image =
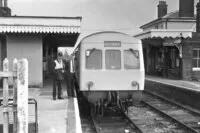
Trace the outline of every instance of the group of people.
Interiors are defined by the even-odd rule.
[[[73,97],[74,95],[73,84],[74,86],[73,79],[73,75],[70,71],[70,59],[63,59],[63,54],[60,52],[59,51],[55,60],[53,60],[52,64],[52,68],[53,84],[53,100],[60,99],[65,99],[62,96],[62,82],[68,83],[67,84],[67,91],[68,97]]]

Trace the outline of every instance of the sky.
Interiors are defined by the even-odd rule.
[[[71,17],[80,16],[82,17],[81,32],[80,39],[87,35],[98,31],[107,30],[112,30],[121,32],[132,35],[141,32],[140,26],[157,18],[157,7],[159,0],[8,0],[8,5],[12,10],[12,15],[25,16],[60,16]],[[168,6],[168,13],[173,11],[178,10],[178,6],[179,0],[165,0]],[[195,0],[195,4],[196,2],[199,0]]]

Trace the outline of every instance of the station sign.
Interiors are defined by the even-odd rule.
[[[174,41],[170,39],[166,40],[164,40],[163,45],[164,46],[174,46]]]
[[[121,41],[104,41],[104,47],[121,47]]]
[[[174,46],[174,43],[172,42],[163,42],[163,46]]]

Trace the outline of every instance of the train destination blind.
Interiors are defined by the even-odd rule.
[[[121,41],[104,41],[104,47],[121,47]]]

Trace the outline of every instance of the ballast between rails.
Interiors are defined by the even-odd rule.
[[[166,112],[162,111],[162,109],[164,106],[162,108],[162,105],[165,105],[170,106],[167,108],[170,108],[171,105],[171,108],[176,108],[176,107],[182,109],[183,111],[187,111],[188,113],[187,115],[191,117],[192,118],[198,116],[200,119],[200,114],[196,111],[191,110],[191,109],[181,105],[182,104],[176,103],[176,102],[163,97],[159,95],[145,90],[145,94],[146,93],[150,96],[148,100],[147,102],[147,100],[143,100],[142,102],[151,108],[152,108],[157,111],[162,115],[174,121],[175,122],[179,123],[181,125],[189,131],[196,133],[199,133],[200,130],[194,129],[189,123],[194,122],[190,120],[186,123],[184,121],[184,115],[182,119],[181,118],[177,118],[171,114],[170,115],[170,111],[173,111],[173,109],[169,110]],[[154,102],[149,101],[150,97],[152,97],[152,99]],[[155,102],[155,100],[157,101],[159,102]],[[157,105],[161,104],[160,105],[160,106]],[[200,129],[200,126],[198,126],[199,127]],[[175,109],[177,110],[179,109]],[[166,104],[163,104],[164,103]]]

